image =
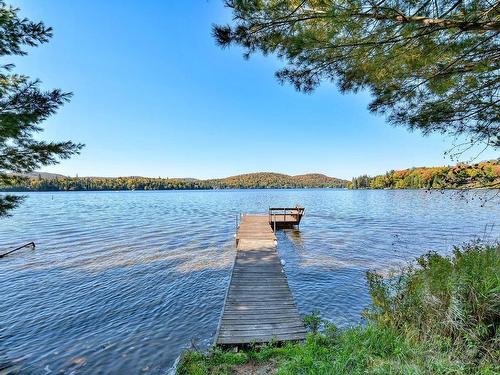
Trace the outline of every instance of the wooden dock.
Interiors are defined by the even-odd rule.
[[[277,239],[270,224],[268,215],[244,215],[241,219],[236,238],[237,252],[234,264],[221,318],[215,339],[215,344],[224,345],[234,345],[258,342],[301,340],[305,338],[306,331],[295,304],[276,250]]]
[[[269,212],[268,215],[269,219],[269,223],[272,227],[274,231],[279,229],[292,228],[299,225],[304,214],[305,208],[298,206],[290,208],[269,208]]]

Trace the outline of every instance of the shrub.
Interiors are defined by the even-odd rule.
[[[320,316],[320,312],[318,309],[314,309],[311,314],[307,315],[303,318],[304,325],[312,332],[315,333],[317,332],[320,326],[322,321]]]
[[[455,352],[471,360],[480,361],[484,356],[493,358],[499,354],[500,337],[498,331],[500,323],[500,244],[486,246],[474,242],[462,248],[455,247],[452,256],[447,257],[431,252],[418,258],[416,266],[409,266],[386,280],[376,273],[369,272],[367,276],[373,305],[365,314],[372,321],[394,327],[400,330],[410,330],[421,340],[445,339],[454,348]]]

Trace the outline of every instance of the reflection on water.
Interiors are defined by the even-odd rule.
[[[343,327],[360,322],[360,312],[369,302],[364,276],[368,268],[385,272],[431,249],[444,253],[449,252],[453,245],[479,236],[492,240],[500,238],[500,211],[493,205],[481,208],[476,200],[458,200],[452,192],[431,194],[419,191],[271,190],[241,191],[92,192],[32,193],[13,217],[0,221],[0,252],[25,242],[36,241],[36,251],[22,251],[0,260],[0,370],[8,367],[23,374],[65,373],[69,374],[126,373],[164,374],[171,367],[181,350],[195,340],[199,348],[210,344],[216,329],[234,255],[235,218],[239,212],[263,212],[268,207],[301,203],[307,211],[299,230],[280,231],[278,250],[285,263],[286,273],[301,315],[319,307],[323,316]]]
[[[284,231],[287,235],[289,240],[293,243],[293,246],[299,251],[303,250],[304,246],[304,242],[301,236],[300,228],[295,228],[297,229],[285,229]]]

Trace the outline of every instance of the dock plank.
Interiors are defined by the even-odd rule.
[[[218,330],[215,340],[215,344],[226,345],[233,345],[260,342],[296,340],[303,340],[306,334],[306,330],[299,315],[280,262],[276,249],[276,237],[270,225],[268,215],[246,215],[242,217],[237,236],[237,252]]]

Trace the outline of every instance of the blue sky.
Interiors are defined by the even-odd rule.
[[[43,170],[74,176],[118,176],[137,175],[155,177],[220,177],[258,171],[273,171],[291,174],[318,172],[337,177],[348,178],[366,173],[374,175],[389,170],[415,166],[453,164],[443,153],[450,148],[452,140],[437,136],[426,137],[387,125],[384,118],[368,113],[368,94],[342,95],[332,84],[325,84],[311,95],[298,93],[289,85],[279,85],[273,72],[283,64],[274,57],[255,56],[245,62],[240,48],[221,50],[211,36],[211,24],[230,22],[231,16],[220,0],[156,1],[14,0],[9,2],[20,7],[22,16],[43,21],[54,28],[54,36],[50,43],[30,50],[28,56],[13,59],[19,72],[42,79],[45,88],[58,88],[75,93],[72,101],[45,123],[42,139],[79,141],[87,144],[81,155]],[[484,153],[480,159],[494,158],[493,153]]]

